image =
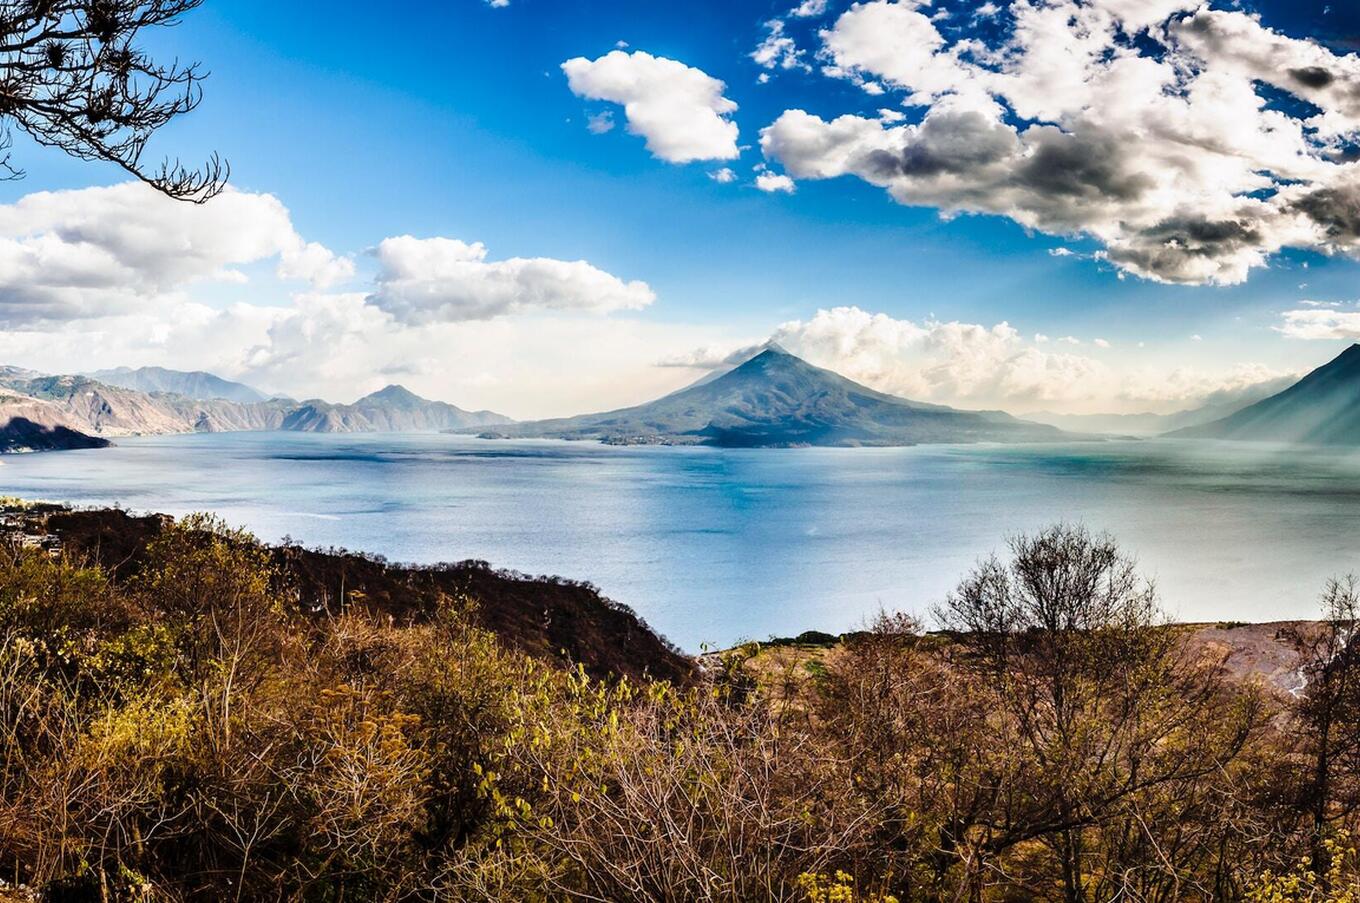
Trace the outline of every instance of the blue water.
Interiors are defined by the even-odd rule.
[[[614,448],[588,443],[483,440],[441,435],[342,435],[238,433],[126,439],[106,450],[6,457],[0,463],[0,494],[181,514],[206,509],[271,541],[287,536],[312,546],[342,546],[415,563],[481,558],[501,567],[589,580],[687,649],[815,629],[837,631],[857,627],[881,607],[927,613],[979,557],[1003,548],[1006,536],[1058,520],[1077,521],[1115,534],[1157,582],[1165,605],[1176,618],[1263,620],[1310,615],[1325,577],[1360,568],[1360,455],[1168,441],[889,449],[718,450],[687,448]]]

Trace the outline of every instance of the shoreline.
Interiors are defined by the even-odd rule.
[[[294,582],[300,606],[315,613],[343,611],[356,600],[401,622],[420,621],[442,593],[475,596],[481,621],[510,645],[546,659],[582,664],[593,675],[646,676],[688,682],[696,672],[733,651],[754,651],[754,659],[774,657],[814,662],[871,635],[867,627],[835,633],[812,629],[793,635],[741,641],[692,653],[673,645],[628,606],[606,597],[590,582],[496,568],[492,563],[476,559],[423,565],[393,562],[380,555],[342,548],[310,548],[293,543],[259,543]],[[0,496],[0,542],[89,560],[124,578],[135,572],[139,553],[176,519],[166,514],[141,514],[107,506],[80,507],[61,503]],[[1185,632],[1194,644],[1224,655],[1229,671],[1242,680],[1258,678],[1280,690],[1288,690],[1290,653],[1280,640],[1288,628],[1313,621],[1287,618],[1262,621],[1212,620],[1167,621],[1167,628]],[[949,631],[925,630],[922,637],[949,638]]]

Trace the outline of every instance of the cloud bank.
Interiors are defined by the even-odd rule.
[[[139,182],[113,186],[29,194],[13,204],[0,205],[0,323],[9,328],[41,323],[58,324],[71,320],[144,309],[164,309],[186,285],[204,281],[244,282],[243,266],[273,259],[279,279],[304,281],[322,289],[353,276],[354,264],[317,243],[307,242],[294,230],[286,207],[272,195],[229,190],[208,205],[194,205],[170,200]]]
[[[885,189],[900,204],[938,208],[945,216],[992,213],[1048,234],[1092,237],[1104,247],[1099,255],[1122,272],[1165,283],[1238,284],[1284,247],[1360,257],[1360,165],[1352,145],[1360,135],[1360,58],[1273,31],[1245,11],[1212,9],[1194,0],[1020,0],[992,13],[1000,34],[960,28],[919,0],[871,0],[852,5],[819,34],[823,74],[854,83],[881,102],[891,96],[913,113],[907,123],[851,112],[830,118],[791,107],[760,133],[763,153],[797,180],[853,176]]]
[[[380,267],[376,291],[367,298],[374,305],[406,323],[456,322],[538,311],[605,313],[621,310],[636,310],[650,305],[656,296],[644,281],[626,282],[583,261],[564,261],[546,258],[515,258],[489,262],[484,244],[445,238],[419,239],[408,235],[384,239],[375,251]]]
[[[1241,365],[1210,373],[1193,367],[1166,369],[1116,366],[1102,358],[1103,339],[1090,340],[1094,354],[1046,350],[1040,336],[1029,340],[1007,322],[989,326],[957,322],[905,320],[851,306],[819,310],[808,319],[788,321],[775,329],[767,339],[821,367],[835,371],[881,391],[913,399],[978,409],[1004,409],[1015,413],[1047,408],[1066,412],[1165,413],[1192,407],[1280,380],[1282,372],[1258,365]],[[766,343],[737,346],[708,345],[662,359],[661,366],[713,371],[730,368],[746,360]],[[1069,336],[1068,348],[1087,344]]]
[[[1350,311],[1312,307],[1284,312],[1281,324],[1275,328],[1285,337],[1295,339],[1331,341],[1341,340],[1352,341],[1360,340],[1360,311]]]
[[[77,372],[106,366],[151,364],[189,369],[208,369],[298,397],[354,398],[398,378],[435,396],[530,416],[573,412],[620,392],[668,391],[671,386],[649,364],[675,341],[698,341],[704,333],[608,317],[646,307],[656,297],[646,282],[626,281],[583,260],[514,257],[494,260],[482,243],[440,237],[391,236],[357,259],[370,272],[356,273],[356,261],[299,236],[284,205],[271,195],[230,191],[202,206],[171,201],[138,183],[103,188],[34,193],[0,209],[0,363],[18,363],[46,371]],[[643,372],[631,385],[618,379],[622,367]],[[582,348],[608,350],[583,361]]]

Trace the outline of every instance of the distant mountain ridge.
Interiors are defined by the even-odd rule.
[[[279,428],[285,430],[317,432],[445,431],[474,427],[498,426],[513,423],[511,419],[490,411],[467,411],[447,403],[427,400],[398,385],[391,385],[347,405],[330,403],[314,399],[303,402],[288,412]]]
[[[18,368],[0,367],[0,451],[42,450],[64,447],[91,447],[108,444],[105,437],[151,434],[277,430],[316,432],[438,431],[459,428],[482,428],[510,423],[510,419],[490,411],[467,411],[447,403],[425,399],[399,386],[389,386],[347,405],[315,400],[302,402],[281,398],[244,402],[214,397],[205,399],[159,390],[153,393],[108,384],[90,377],[71,375],[47,376]],[[228,381],[198,380],[196,374],[163,373],[194,378],[185,386],[210,393],[235,384]],[[5,441],[4,424],[24,420],[48,431],[15,426]]]
[[[729,371],[643,405],[603,413],[511,425],[496,431],[496,436],[592,439],[615,444],[701,444],[728,447],[845,446],[894,446],[935,443],[1054,441],[1071,436],[1054,427],[1023,421],[1000,412],[970,412],[898,398],[869,388],[833,372],[812,365],[776,346],[771,346]]]
[[[1314,370],[1287,389],[1224,418],[1205,424],[1168,433],[1170,437],[1282,442],[1322,445],[1360,445],[1360,344],[1353,344],[1333,360]]]
[[[145,367],[137,368],[119,367],[88,373],[90,378],[106,385],[148,393],[168,393],[202,401],[218,399],[246,403],[265,401],[269,396],[250,386],[225,379],[204,371],[180,371],[157,367]]]
[[[1167,414],[1146,413],[1126,414],[1061,414],[1045,411],[1023,414],[1021,418],[1080,432],[1149,437],[1204,424],[1226,417],[1291,385],[1297,378],[1285,376],[1242,388],[1215,392],[1206,398],[1199,406]]]

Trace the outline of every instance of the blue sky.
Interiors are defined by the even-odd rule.
[[[501,9],[478,0],[406,4],[400,17],[368,3],[212,0],[174,29],[144,42],[158,54],[200,59],[211,72],[201,108],[160,135],[153,150],[193,161],[215,150],[231,161],[235,190],[278,198],[298,236],[353,262],[354,274],[328,291],[374,298],[369,282],[382,266],[370,251],[385,238],[406,235],[484,243],[491,261],[514,257],[582,261],[623,281],[643,280],[656,299],[644,307],[592,312],[560,337],[596,359],[589,374],[546,401],[540,383],[517,384],[514,347],[472,373],[443,362],[445,334],[396,338],[392,353],[424,359],[406,375],[416,388],[468,405],[488,403],[528,416],[617,403],[697,377],[702,369],[651,366],[703,345],[715,356],[766,337],[787,321],[811,323],[819,311],[848,307],[896,321],[1013,327],[1022,342],[1072,337],[1115,387],[1124,373],[1149,381],[1176,368],[1196,370],[1192,388],[1125,399],[963,391],[958,380],[926,388],[937,401],[1034,409],[1172,408],[1243,379],[1243,366],[1263,380],[1320,363],[1349,341],[1350,320],[1328,321],[1311,341],[1281,333],[1283,315],[1306,301],[1353,306],[1360,265],[1343,253],[1287,245],[1234,284],[1173,284],[1090,257],[1105,244],[1075,228],[1064,235],[989,213],[942,218],[939,204],[902,205],[862,177],[798,178],[794,194],[761,192],[752,185],[757,164],[782,173],[791,161],[762,153],[759,133],[792,109],[826,119],[896,109],[913,125],[934,107],[904,102],[908,89],[866,92],[871,66],[854,77],[832,75],[823,35],[850,6],[835,2],[819,17],[789,16],[794,1],[667,3],[514,0]],[[621,105],[574,94],[560,65],[570,58],[600,59],[619,44],[702,71],[725,84],[743,147],[737,159],[668,163],[629,132]],[[245,276],[137,288],[166,296],[146,310],[101,310],[100,318],[36,324],[11,316],[8,357],[44,369],[72,366],[77,354],[43,334],[119,337],[119,329],[153,332],[185,303],[216,312],[237,303],[291,310],[304,287],[274,279],[269,258],[242,256],[225,262]],[[125,363],[204,364],[287,391],[342,397],[382,383],[386,374],[332,370],[334,389],[320,383],[315,366],[292,373],[253,338],[236,348],[110,341]],[[1314,38],[1348,61],[1360,40],[1360,12],[1317,2],[1273,2],[1251,7],[1264,27],[1294,39]],[[13,204],[36,192],[118,185],[126,178],[112,168],[71,160],[19,140],[15,151],[27,179],[0,185],[0,203]],[[1007,38],[1007,13],[977,19],[975,3],[927,7],[950,41]],[[558,329],[565,314],[528,311],[477,322],[477,342],[519,342],[528,331]],[[803,53],[797,68],[765,70],[750,56],[778,19]],[[926,387],[913,373],[878,379],[891,390]],[[841,368],[869,379],[879,355]],[[543,373],[570,365],[532,350]],[[595,135],[587,121],[605,113],[613,129]],[[813,337],[806,344],[832,365],[836,356]],[[736,179],[722,184],[711,175],[726,166]],[[613,323],[593,340],[588,323]],[[612,343],[642,343],[624,355]]]

